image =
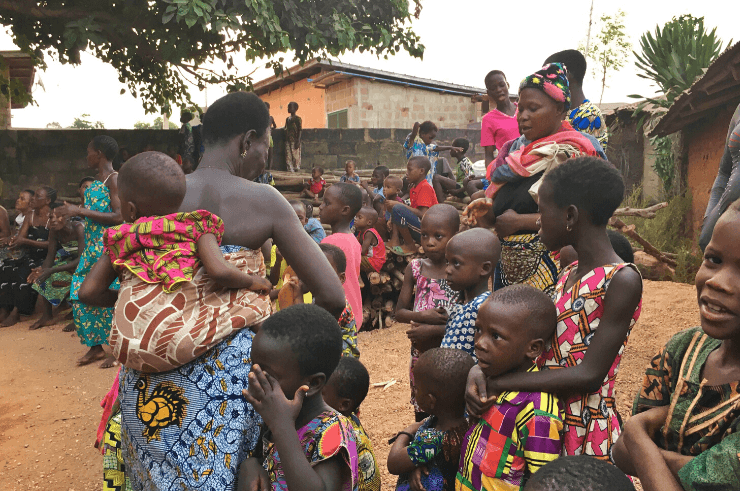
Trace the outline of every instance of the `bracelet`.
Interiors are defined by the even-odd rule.
[[[404,435],[408,436],[411,440],[413,440],[415,436],[408,432],[404,431],[399,431],[393,438],[389,439],[388,443],[389,445],[394,443],[400,435]]]

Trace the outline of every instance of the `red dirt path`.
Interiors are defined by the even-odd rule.
[[[96,364],[79,368],[74,363],[85,351],[75,335],[61,332],[64,322],[38,331],[28,331],[28,321],[10,328],[0,328],[0,477],[0,490],[100,490],[103,458],[93,445],[100,416],[99,402],[110,387],[115,375],[115,369],[101,370]],[[409,404],[408,373],[409,342],[405,335],[406,325],[397,324],[389,329],[360,334],[359,341],[363,361],[370,371],[372,383],[387,381],[395,378],[398,382],[387,389],[372,388],[362,408],[361,418],[373,441],[383,477],[383,489],[394,489],[396,478],[387,473],[385,462],[389,449],[386,440],[414,420]],[[698,324],[695,291],[691,285],[646,281],[642,317],[634,329],[623,359],[617,382],[617,404],[622,415],[627,418],[633,396],[641,381],[644,368],[655,353],[673,333]]]

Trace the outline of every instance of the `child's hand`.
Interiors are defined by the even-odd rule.
[[[272,283],[267,279],[263,277],[254,275],[256,276],[252,276],[253,279],[251,287],[248,289],[251,291],[259,292],[263,293],[267,293],[271,292],[272,288]]]
[[[409,483],[411,491],[426,491],[422,483],[422,475],[429,476],[429,471],[426,466],[419,466],[409,474]]]
[[[475,227],[480,219],[487,214],[489,210],[493,207],[493,200],[489,198],[480,198],[473,201],[467,206],[463,212],[461,219],[463,223],[471,227]]]
[[[239,474],[238,478],[237,491],[271,491],[271,486],[269,477],[266,471],[256,458],[251,457],[244,460],[239,467]]]
[[[415,348],[421,352],[424,352],[428,350],[439,346],[444,335],[444,325],[437,325],[421,324],[411,321],[411,328],[406,333],[412,344]]]
[[[490,397],[487,396],[486,378],[479,366],[475,365],[470,371],[468,377],[465,395],[466,407],[467,412],[472,416],[479,419],[493,404],[497,398],[494,394]]]
[[[262,417],[267,426],[272,429],[281,424],[288,424],[292,427],[302,407],[303,400],[309,388],[305,385],[298,388],[292,401],[287,399],[278,381],[255,364],[248,376],[249,387],[241,392],[245,398]]]
[[[419,323],[428,324],[440,325],[441,324],[446,324],[448,318],[448,314],[446,310],[441,307],[437,307],[439,308],[425,310],[419,313]]]

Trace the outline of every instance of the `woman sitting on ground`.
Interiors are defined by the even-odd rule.
[[[52,307],[58,307],[64,302],[68,300],[73,274],[79,262],[80,253],[84,246],[84,224],[79,221],[69,220],[65,217],[56,216],[52,211],[60,205],[55,203],[51,205],[52,212],[49,224],[49,231],[47,255],[43,264],[32,271],[27,280],[38,294],[36,305],[36,311],[41,313],[41,317],[28,329],[33,330],[54,324]],[[71,331],[66,326],[65,331]]]
[[[21,315],[28,316],[33,315],[37,294],[27,280],[32,270],[41,264],[47,254],[49,232],[48,227],[50,219],[50,204],[56,200],[57,191],[49,187],[42,187],[37,189],[31,202],[31,211],[26,217],[18,235],[11,240],[9,249],[16,252],[13,258],[4,260],[0,273],[0,317],[4,319],[2,327],[11,326],[19,322]]]
[[[556,282],[559,268],[557,253],[547,251],[538,234],[538,206],[536,200],[536,190],[545,173],[552,167],[570,158],[589,155],[606,158],[595,138],[576,131],[564,119],[571,102],[566,71],[560,64],[549,64],[523,80],[520,85],[517,119],[522,136],[503,145],[497,158],[489,167],[487,177],[491,183],[486,191],[486,197],[473,201],[464,212],[469,224],[493,228],[501,241],[502,253],[494,275],[494,290],[518,283],[528,284],[548,293],[552,293]]]

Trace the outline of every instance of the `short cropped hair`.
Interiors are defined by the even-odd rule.
[[[635,491],[634,486],[624,473],[614,465],[587,455],[561,457],[547,464],[532,475],[522,490],[527,491],[600,491],[608,489],[610,491]]]
[[[403,186],[403,180],[401,177],[394,175],[390,175],[385,178],[389,180],[389,183],[393,185],[398,187],[400,190]]]
[[[582,84],[587,70],[587,61],[584,55],[579,50],[570,49],[554,53],[545,60],[544,65],[551,63],[560,63],[565,65],[567,71],[578,84]]]
[[[326,243],[320,243],[319,246],[322,251],[327,256],[329,256],[336,267],[339,274],[346,273],[346,256],[342,249],[335,245]]]
[[[259,138],[265,133],[269,124],[269,112],[263,101],[253,93],[241,92],[232,92],[218,99],[208,108],[202,119],[202,135],[204,143],[209,144],[223,143],[239,135],[242,135],[253,129]]]
[[[607,232],[612,247],[616,254],[625,262],[630,263],[634,263],[634,252],[631,244],[625,236],[614,230],[609,229]]]
[[[182,111],[181,114],[180,118],[180,122],[184,124],[189,122],[193,119],[193,115],[192,112],[188,111]]]
[[[342,398],[349,398],[352,402],[352,412],[355,412],[367,396],[369,390],[370,380],[369,372],[359,359],[349,356],[342,356],[331,378],[332,382],[335,386],[337,390],[337,394]]]
[[[338,365],[342,350],[342,334],[336,319],[327,311],[313,304],[296,304],[279,311],[265,320],[260,330],[263,335],[269,338],[288,345],[297,359],[301,376],[307,376],[322,372],[328,380]]]
[[[443,218],[444,223],[449,227],[449,229],[456,233],[460,227],[460,216],[458,210],[452,205],[445,203],[439,203],[428,208],[428,209],[422,218],[422,223],[426,217],[430,219],[438,215]]]
[[[390,175],[390,171],[388,167],[383,165],[379,165],[374,168],[374,172],[375,171],[381,172],[379,173],[384,176],[384,178],[389,176]]]
[[[419,130],[419,134],[427,134],[432,132],[433,131],[438,131],[436,124],[431,121],[424,121],[424,122],[420,124]]]
[[[466,138],[457,138],[453,141],[452,146],[454,147],[458,147],[463,149],[463,153],[467,153],[469,149],[470,143]]]
[[[289,109],[291,105],[295,106],[296,110],[296,112],[299,108],[299,104],[296,102],[292,101],[288,103],[288,107]]]
[[[521,284],[516,284],[495,291],[489,296],[488,302],[511,306],[519,306],[528,313],[526,326],[532,339],[549,339],[556,327],[557,321],[557,310],[550,296],[538,289],[529,285]]]
[[[86,182],[93,182],[97,179],[95,177],[89,176],[84,176],[80,181],[78,185],[78,187],[82,187]]]
[[[493,70],[489,72],[488,73],[484,79],[484,84],[487,86],[491,78],[495,76],[496,75],[500,75],[505,79],[503,80],[507,80],[505,75],[503,71],[499,70]]]
[[[118,179],[119,189],[123,189],[126,194],[136,200],[138,209],[147,215],[164,215],[176,212],[183,200],[186,192],[186,182],[183,170],[173,159],[164,153],[152,151],[139,153],[125,162],[120,170]]]
[[[434,348],[424,352],[419,358],[414,367],[414,373],[420,373],[437,388],[442,389],[445,393],[455,397],[464,398],[465,389],[468,373],[475,363],[472,357],[466,351],[450,348]]]
[[[581,211],[585,211],[594,225],[606,225],[623,200],[625,187],[620,171],[608,162],[596,157],[587,156],[569,160],[556,167],[544,177],[544,181],[552,185],[554,192],[554,201],[559,208],[564,208],[570,205],[574,205]]]
[[[324,169],[320,166],[315,166],[312,168],[312,172],[314,170],[318,170],[320,175],[323,175],[324,173]]]
[[[358,186],[345,182],[340,182],[332,185],[334,187],[339,191],[338,196],[342,203],[349,206],[351,215],[352,216],[356,215],[358,211],[362,208],[363,200],[362,192]]]
[[[428,173],[431,169],[431,162],[427,157],[423,156],[412,156],[408,162],[414,165],[424,169]]]
[[[24,189],[26,190],[22,190],[19,194],[21,194],[25,193],[30,194],[31,197],[33,197],[35,193],[35,191],[31,189]]]
[[[94,150],[102,152],[109,161],[113,161],[119,152],[119,148],[117,143],[115,139],[109,136],[105,135],[97,135],[91,140],[90,144]]]

